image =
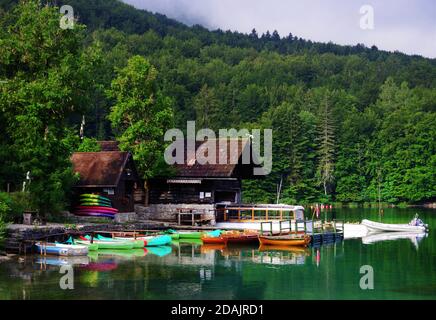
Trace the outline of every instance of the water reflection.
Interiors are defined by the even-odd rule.
[[[382,233],[369,234],[368,236],[362,237],[362,243],[367,245],[379,242],[387,241],[391,241],[403,239],[409,239],[412,243],[416,249],[419,249],[419,244],[426,236],[427,238],[427,233],[423,232],[424,233],[401,232],[386,232]]]
[[[181,240],[165,247],[129,250],[108,250],[95,252],[84,258],[29,256],[0,263],[0,299],[211,299],[396,299],[435,298],[436,269],[434,232],[431,228],[428,238],[422,238],[421,234],[390,233],[377,234],[316,247],[303,248],[261,247],[254,245],[202,245],[200,241]],[[359,290],[360,266],[371,264],[376,272],[375,290],[370,292]],[[66,291],[59,288],[60,270],[61,265],[73,265],[75,277],[75,289]],[[432,225],[436,225],[434,215],[425,218]],[[411,243],[420,247],[416,251]],[[391,212],[386,211],[385,217]]]

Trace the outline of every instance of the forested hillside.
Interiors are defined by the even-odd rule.
[[[436,128],[436,60],[381,51],[375,47],[367,48],[362,45],[350,46],[316,43],[288,34],[283,37],[274,31],[259,35],[254,31],[249,35],[218,30],[210,31],[200,26],[189,27],[160,15],[139,10],[115,0],[71,0],[49,2],[72,5],[80,23],[87,26],[79,38],[74,38],[75,44],[80,41],[80,55],[85,62],[84,67],[77,65],[84,78],[92,76],[80,97],[86,100],[76,103],[82,106],[66,117],[66,122],[77,132],[84,114],[86,119],[85,136],[100,139],[113,138],[117,133],[112,130],[109,115],[114,104],[114,94],[108,94],[112,81],[131,58],[138,55],[146,58],[157,71],[155,82],[160,95],[169,99],[166,105],[172,106],[176,126],[183,129],[187,120],[197,120],[197,127],[222,128],[273,128],[273,172],[263,180],[245,182],[244,201],[276,202],[277,184],[282,181],[280,203],[304,203],[324,201],[353,202],[374,202],[379,200],[391,203],[417,203],[434,199],[436,195]],[[13,78],[21,65],[0,58],[0,79]],[[18,170],[13,173],[1,167],[1,190],[8,180],[20,181],[25,171],[24,166],[13,166]],[[5,28],[14,19],[5,13],[10,11],[16,1],[2,0],[1,26]],[[8,145],[12,138],[0,128],[0,133],[4,138],[3,145]],[[75,82],[75,90],[81,90],[83,83],[82,77]],[[8,38],[3,30],[0,41]],[[66,52],[79,48],[63,47]],[[5,152],[0,152],[0,157],[6,158]],[[32,48],[23,48],[23,54]],[[43,63],[39,56],[36,62]]]

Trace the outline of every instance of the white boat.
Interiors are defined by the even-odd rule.
[[[367,227],[370,232],[411,232],[420,233],[425,232],[428,230],[428,226],[423,224],[416,225],[412,224],[389,224],[376,222],[368,220],[364,219],[366,220],[362,220],[361,225],[363,225]]]
[[[88,253],[88,247],[81,245],[64,244],[56,243],[43,243],[39,242],[34,244],[36,248],[38,253],[45,255],[45,254],[63,256],[86,256]]]

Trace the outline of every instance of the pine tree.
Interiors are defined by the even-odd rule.
[[[319,184],[323,185],[324,195],[327,196],[331,186],[334,181],[334,172],[335,150],[335,127],[332,115],[332,110],[329,93],[326,93],[323,98],[320,110],[319,135],[318,139],[319,143],[318,157],[319,155],[318,170]]]

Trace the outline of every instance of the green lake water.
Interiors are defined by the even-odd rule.
[[[119,251],[94,254],[88,257],[69,259],[53,257],[27,256],[0,263],[0,299],[233,299],[436,299],[436,210],[412,209],[385,209],[383,216],[379,216],[377,210],[365,209],[336,209],[328,211],[328,215],[348,221],[359,221],[364,218],[389,223],[408,223],[416,212],[430,226],[430,231],[426,238],[409,238],[364,244],[365,239],[351,239],[318,248],[296,249],[288,251],[272,250],[262,251],[256,246],[230,246],[226,248],[189,243],[177,243],[167,247],[150,250]],[[59,283],[62,276],[59,264],[73,265],[74,290],[61,290]],[[374,289],[362,290],[359,285],[361,277],[360,268],[365,265],[371,266],[374,273]]]

